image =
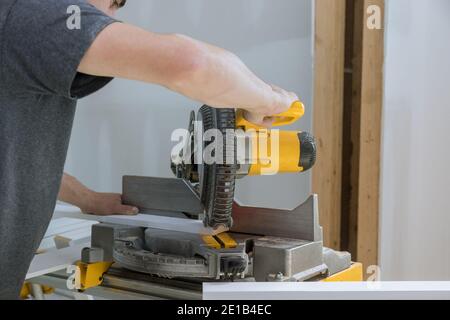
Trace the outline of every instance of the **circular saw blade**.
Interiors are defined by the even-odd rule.
[[[235,109],[217,109],[207,106],[203,106],[198,113],[197,120],[202,123],[203,136],[207,135],[207,139],[203,139],[203,155],[201,163],[198,167],[199,188],[201,200],[205,208],[205,226],[216,228],[223,226],[230,229],[232,225],[232,210],[234,198],[236,174],[237,170],[236,153],[236,139],[234,131],[235,127]],[[205,161],[206,150],[212,150],[211,154],[217,161]],[[221,138],[217,140],[213,138],[207,141],[211,134],[215,137],[214,132],[207,132],[216,129],[216,133],[220,133]]]

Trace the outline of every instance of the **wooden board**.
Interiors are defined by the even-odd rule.
[[[384,0],[350,0],[344,1],[316,0],[315,80],[314,132],[318,139],[318,148],[319,160],[313,172],[313,189],[319,196],[321,223],[324,229],[325,245],[337,249],[350,251],[354,260],[361,262],[367,267],[378,263],[378,240],[380,153],[382,106],[384,42],[384,30],[370,30],[367,25],[369,5],[377,5],[381,10],[384,25]]]
[[[65,269],[81,258],[81,252],[82,248],[89,246],[90,242],[91,226],[99,222],[93,221],[88,221],[81,219],[62,217],[54,217],[49,226],[39,248],[38,253],[34,258],[29,268],[27,279],[28,279]],[[58,250],[57,248],[63,248]]]
[[[84,247],[86,247],[86,244],[81,244],[58,250],[55,249],[41,254],[36,255],[31,264],[28,271],[26,278],[27,280],[36,277],[61,270],[65,270],[68,266],[72,265],[81,258],[81,252]]]
[[[371,30],[367,26],[368,15],[367,10],[370,5],[376,5],[381,9],[382,17],[382,24],[384,24],[384,0],[354,0],[353,48],[352,71],[352,88],[353,92],[351,110],[351,141],[352,151],[350,159],[351,168],[350,173],[349,222],[348,229],[348,248],[354,257],[366,267],[378,264],[378,241],[380,178],[381,142],[383,94],[384,33],[384,29],[379,30],[375,29]]]
[[[55,248],[56,247],[60,248],[62,244],[61,239],[65,239],[66,245],[73,244],[81,243],[83,242],[88,243],[90,239],[90,234],[92,225],[98,223],[97,221],[87,221],[82,219],[64,218],[57,218],[52,220],[40,245],[38,251],[40,252]]]
[[[315,0],[315,61],[314,120],[313,124],[314,132],[318,142],[318,161],[313,170],[313,192],[319,194],[320,221],[324,232],[324,245],[334,249],[340,249],[341,227],[341,185],[343,113],[344,65],[345,31],[345,16],[346,0]]]
[[[227,231],[227,229],[223,228],[214,229],[205,227],[202,221],[198,220],[177,218],[143,214],[139,214],[135,216],[126,216],[122,215],[114,216],[96,216],[83,214],[80,210],[72,206],[58,205],[55,212],[55,215],[61,217],[69,217],[90,220],[107,223],[140,227],[145,227],[158,229],[175,231],[206,235],[215,235]]]
[[[351,142],[352,126],[351,120],[353,97],[353,46],[354,12],[354,4],[355,0],[347,0],[346,10],[345,63],[344,88],[344,108],[343,131],[342,165],[342,184],[341,207],[341,249],[347,251],[349,250],[349,230],[350,210],[351,186],[351,173],[352,167],[351,162],[352,146]]]
[[[184,219],[150,215],[144,214],[140,214],[135,216],[116,216],[98,217],[98,221],[107,223],[139,227],[143,227],[182,232],[205,235],[217,235],[228,230],[224,228],[219,228],[215,230],[211,228],[204,227],[203,222],[199,220]]]

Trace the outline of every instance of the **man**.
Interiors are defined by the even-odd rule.
[[[155,34],[118,21],[112,17],[117,9],[125,4],[124,0],[0,0],[0,250],[0,299],[16,299],[33,256],[47,228],[54,210],[63,174],[63,169],[77,100],[99,90],[115,77],[157,84],[216,108],[235,107],[244,109],[248,120],[259,124],[270,125],[270,116],[285,111],[297,97],[293,94],[265,83],[256,76],[232,53],[178,34]],[[98,214],[135,213],[135,208],[121,206],[120,195],[97,194],[86,189],[72,177],[64,176],[60,194],[60,199],[79,205],[84,211]],[[78,8],[81,13],[79,28],[70,28],[68,7]]]

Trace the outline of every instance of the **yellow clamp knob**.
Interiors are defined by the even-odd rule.
[[[291,108],[288,111],[272,116],[273,120],[274,118],[273,127],[285,126],[292,124],[299,120],[305,113],[305,109],[304,105],[299,101],[297,101],[292,104]],[[262,127],[258,125],[254,124],[250,122],[245,119],[243,110],[238,110],[236,116],[236,128],[253,129],[261,129]]]

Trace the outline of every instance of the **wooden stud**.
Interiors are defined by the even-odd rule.
[[[367,23],[369,18],[368,7],[374,5],[381,9],[381,19],[384,24],[384,0],[354,0],[353,56],[352,67],[352,83],[353,93],[351,109],[351,149],[350,192],[348,238],[348,249],[357,260],[363,263],[365,267],[378,264],[378,235],[380,172],[381,136],[383,85],[384,37],[384,29],[369,29]]]
[[[319,194],[320,220],[324,231],[324,245],[334,249],[340,249],[341,227],[341,189],[343,110],[344,68],[345,28],[345,18],[346,0],[315,0],[315,55],[314,124],[314,133],[318,142],[318,160],[313,172],[313,191]]]
[[[351,190],[351,172],[352,168],[351,163],[352,146],[351,142],[352,126],[351,120],[353,97],[353,50],[354,16],[354,4],[355,0],[347,0],[346,5],[346,29],[345,52],[345,64],[344,87],[344,107],[343,130],[342,168],[342,185],[341,208],[341,249],[349,252],[349,230]]]

